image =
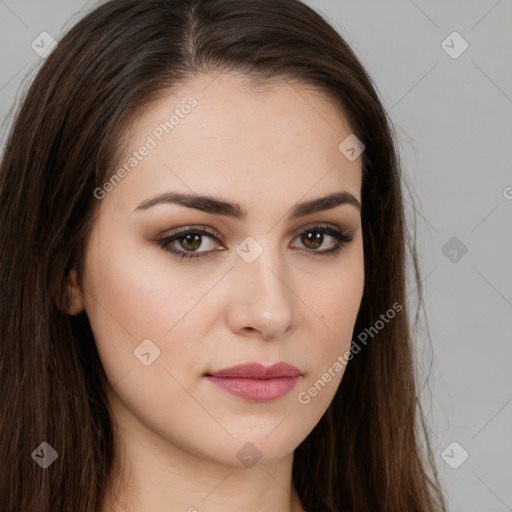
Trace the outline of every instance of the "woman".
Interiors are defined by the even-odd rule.
[[[390,123],[368,75],[342,37],[318,14],[298,0],[111,0],[72,27],[43,65],[20,108],[3,156],[0,177],[1,330],[2,444],[4,463],[0,478],[0,509],[8,511],[263,511],[445,511],[428,439],[423,453],[415,420],[418,411],[423,435],[426,430],[415,386],[411,336],[405,292],[405,226],[400,171]]]

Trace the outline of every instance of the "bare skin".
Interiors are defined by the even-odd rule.
[[[120,500],[106,500],[103,512],[230,512],[305,512],[291,479],[294,451],[323,416],[342,380],[344,370],[331,373],[332,379],[306,404],[299,400],[349,347],[364,285],[363,248],[360,209],[347,203],[301,217],[289,218],[290,210],[300,203],[343,191],[361,201],[361,159],[348,160],[337,147],[351,133],[348,122],[330,100],[314,88],[282,81],[263,91],[248,87],[240,76],[225,73],[200,75],[143,111],[124,138],[123,164],[134,152],[147,153],[130,172],[105,194],[87,247],[82,289],[77,284],[75,268],[70,272],[71,315],[86,310],[110,385],[108,400],[118,431],[119,450],[115,475],[121,487]],[[295,388],[274,401],[257,402],[236,396],[211,384],[204,374],[251,360],[268,365],[284,360],[303,372]],[[240,204],[249,212],[244,220],[169,203],[136,210],[143,201],[169,191],[209,195]],[[220,235],[174,240],[170,246],[181,253],[201,254],[197,259],[181,259],[155,242],[180,227],[204,228]],[[157,138],[154,131],[192,96],[198,101],[170,131]],[[337,253],[325,253],[339,244],[332,235],[316,227],[317,241],[303,233],[317,224],[350,233],[352,237]],[[262,252],[250,263],[235,250],[240,243],[250,255],[260,247]],[[258,461],[250,466],[239,454],[244,445]],[[144,351],[147,365],[134,353],[145,339]],[[157,145],[148,151],[140,150],[150,136]]]

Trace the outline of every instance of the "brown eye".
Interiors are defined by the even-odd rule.
[[[314,249],[318,249],[322,245],[323,239],[323,234],[315,231],[310,231],[308,230],[301,235],[301,239],[304,244],[307,248]]]
[[[195,234],[189,234],[177,239],[178,241],[181,240],[180,244],[184,249],[189,250],[195,251],[196,250],[200,247],[202,242],[201,237],[201,235]]]
[[[299,236],[302,245],[314,253],[325,254],[333,254],[340,250],[345,245],[351,242],[353,238],[350,232],[344,232],[330,226],[316,225],[302,232]],[[325,242],[325,237],[334,239],[334,243],[331,242],[331,248],[327,248],[326,250],[319,250]]]
[[[219,242],[223,238],[216,231],[203,225],[202,229],[195,229],[191,227],[179,228],[169,235],[156,242],[166,251],[182,259],[185,258],[191,259],[205,257],[211,255],[215,250],[219,250],[219,243],[216,247],[215,241]],[[300,238],[302,246],[306,248],[311,253],[321,255],[333,255],[342,249],[342,247],[352,241],[352,236],[350,232],[344,232],[334,227],[321,225],[316,225],[305,230],[295,238]],[[326,235],[328,240],[332,239],[330,246],[323,250],[319,250],[326,242]],[[205,239],[212,243],[212,250],[205,250]]]
[[[181,258],[196,258],[203,257],[207,254],[212,252],[212,250],[204,250],[204,246],[208,247],[208,243],[205,244],[205,239],[210,242],[214,251],[217,244],[212,242],[219,241],[220,237],[217,233],[206,226],[201,229],[194,229],[190,227],[183,228],[176,230],[171,234],[157,241],[158,244],[166,251]],[[199,250],[201,247],[203,250]]]

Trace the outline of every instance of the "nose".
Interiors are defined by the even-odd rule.
[[[248,263],[239,257],[230,276],[232,280],[231,290],[234,290],[228,306],[227,319],[230,329],[237,334],[257,336],[266,340],[285,337],[290,334],[299,322],[299,315],[297,309],[297,298],[293,290],[292,284],[279,258],[270,255],[270,250],[266,249],[253,263]]]

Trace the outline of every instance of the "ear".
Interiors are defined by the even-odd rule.
[[[70,301],[69,303],[70,305],[67,314],[72,316],[77,315],[82,312],[84,308],[83,301],[83,294],[81,288],[78,283],[76,268],[72,268],[68,275],[68,293]]]

